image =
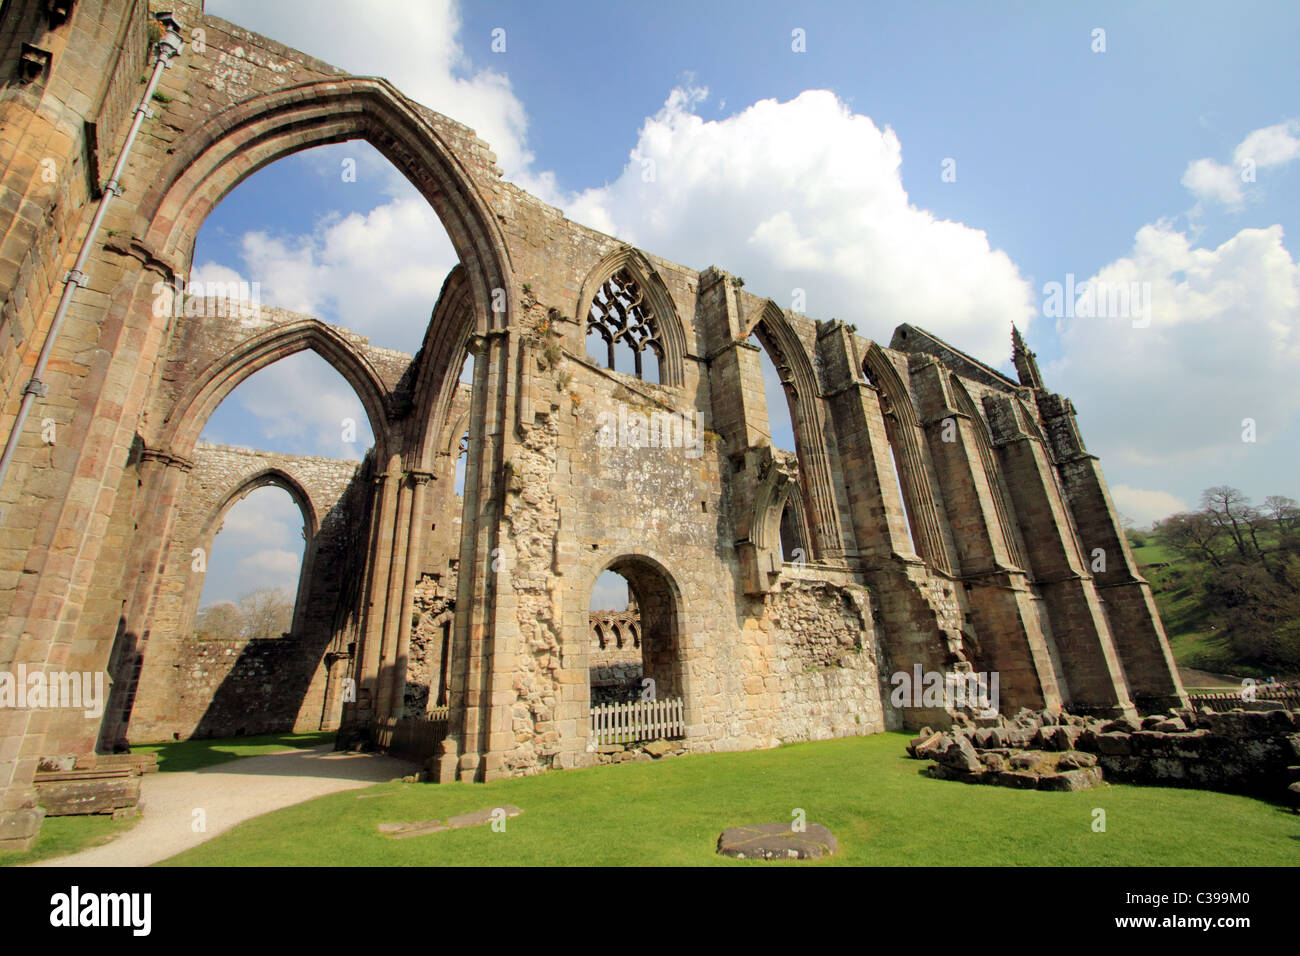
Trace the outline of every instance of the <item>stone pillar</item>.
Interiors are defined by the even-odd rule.
[[[918,665],[923,672],[948,672],[959,666],[960,635],[957,621],[937,605],[931,575],[914,548],[895,467],[879,390],[862,376],[860,343],[843,323],[832,322],[819,334],[819,358],[828,389],[827,400],[849,498],[849,510],[862,572],[875,597],[882,631],[889,634],[888,658],[880,662],[883,699],[888,702],[891,671],[912,674]],[[952,716],[942,709],[884,707],[889,729],[947,726]],[[952,603],[956,604],[955,586],[950,581],[947,586]]]
[[[862,377],[849,330],[841,323],[836,323],[832,333],[819,338],[819,354],[829,386],[828,404],[840,454],[840,461],[848,496],[853,533],[864,565],[874,566],[896,561],[919,562],[912,541],[891,453],[878,391]]]
[[[365,614],[358,657],[357,696],[353,722],[361,726],[372,726],[379,708],[379,695],[388,577],[391,565],[393,533],[398,492],[398,480],[393,471],[400,466],[394,455],[385,473],[375,477],[375,505],[372,511],[373,532],[371,540],[367,592],[364,600]]]
[[[192,464],[190,460],[162,451],[146,449],[141,455],[139,466],[139,487],[134,504],[135,526],[133,560],[125,577],[126,591],[121,624],[107,665],[112,686],[99,737],[100,747],[110,752],[125,745],[130,713],[136,694],[158,590],[161,571],[168,558],[172,525]]]
[[[426,520],[428,484],[434,477],[433,473],[420,471],[411,473],[412,491],[401,597],[399,604],[398,630],[388,715],[400,718],[404,715],[404,697],[415,588],[419,575]]]
[[[449,731],[434,769],[438,781],[479,781],[504,776],[500,753],[493,753],[492,734],[497,726],[509,731],[509,700],[498,701],[493,685],[495,656],[506,653],[512,632],[513,605],[508,582],[511,570],[499,545],[504,463],[510,440],[506,425],[516,404],[511,385],[510,364],[513,352],[510,333],[504,329],[473,336],[469,347],[475,359],[469,450],[467,458],[461,544],[450,670]]]
[[[712,266],[700,274],[696,316],[707,350],[706,364],[709,378],[710,418],[713,430],[723,438],[728,456],[742,455],[749,448],[770,444],[770,428],[758,347],[747,341],[743,335],[743,326],[732,277]]]
[[[384,603],[381,647],[375,708],[377,720],[383,720],[395,715],[392,705],[396,676],[400,622],[403,611],[403,598],[410,532],[413,490],[403,477],[398,481],[397,508],[393,524],[391,539],[385,539],[389,562]]]

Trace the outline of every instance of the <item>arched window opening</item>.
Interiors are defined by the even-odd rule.
[[[314,351],[306,350],[288,356],[246,378],[225,397],[205,424],[200,437],[204,442],[280,453],[338,459],[361,460],[374,443],[372,427],[361,400],[338,371]]]
[[[801,512],[801,504],[793,497],[787,497],[782,512],[780,523],[780,542],[783,562],[801,564],[811,559],[806,536],[806,523]]]
[[[229,508],[207,554],[198,612],[194,621],[193,633],[204,640],[239,641],[272,639],[291,634],[303,558],[306,529],[302,512],[290,494],[279,486],[269,485],[253,489]]]
[[[909,543],[913,554],[919,554],[916,542],[917,536],[912,524],[912,520],[907,505],[907,497],[903,490],[897,458],[891,440],[890,447],[890,455],[895,486],[903,511],[904,523],[908,533]]]
[[[610,276],[598,290],[589,308],[586,339],[588,357],[612,371],[633,374],[639,379],[660,384],[660,364],[664,355],[663,343],[658,322],[639,283],[626,267]]]
[[[774,448],[794,452],[797,447],[789,394],[782,377],[768,350],[757,334],[751,334],[748,342],[759,349],[769,427],[769,440]]]

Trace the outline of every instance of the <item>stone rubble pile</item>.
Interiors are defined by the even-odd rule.
[[[1029,789],[1073,791],[1095,787],[1107,779],[1116,782],[1199,788],[1249,793],[1276,800],[1282,794],[1292,806],[1300,809],[1300,710],[1284,709],[1215,712],[1205,709],[1177,708],[1171,713],[1111,720],[1023,708],[1013,717],[971,718],[958,714],[951,729],[943,733],[926,728],[907,745],[913,758],[934,761],[924,772],[935,778]]]
[[[603,744],[595,747],[596,762],[603,764],[638,761],[643,762],[657,759],[670,758],[685,752],[685,740],[666,740],[661,738],[653,741],[624,744]]]

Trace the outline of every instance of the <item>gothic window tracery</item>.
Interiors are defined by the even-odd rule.
[[[587,338],[597,334],[606,345],[607,367],[616,372],[616,349],[621,346],[629,347],[632,353],[633,370],[637,378],[645,379],[650,371],[655,382],[659,380],[659,367],[665,355],[659,325],[639,283],[625,267],[612,274],[599,288],[590,306],[587,322]],[[650,363],[646,363],[644,357],[648,349],[653,357]]]

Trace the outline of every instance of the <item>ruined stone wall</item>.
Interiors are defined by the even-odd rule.
[[[423,717],[431,708],[447,707],[450,688],[449,659],[451,631],[453,623],[457,582],[454,570],[449,569],[441,573],[426,573],[421,576],[415,592],[414,621],[407,668],[403,716],[410,718]]]
[[[318,650],[309,639],[290,636],[250,640],[214,638],[196,635],[178,644],[168,658],[176,676],[168,689],[180,706],[173,720],[138,724],[137,742],[171,739],[214,738],[323,729],[318,721],[296,722],[303,700],[285,689],[309,681],[319,663]]]
[[[179,2],[180,21],[206,34],[165,72],[154,119],[147,121],[77,292],[34,418],[49,418],[60,436],[51,446],[29,425],[0,497],[0,662],[94,671],[144,656],[133,728],[148,736],[191,732],[203,715],[180,714],[182,690],[167,674],[200,661],[184,634],[193,605],[191,553],[229,474],[196,439],[216,403],[253,371],[306,347],[321,353],[356,388],[376,431],[376,447],[358,475],[320,462],[322,489],[303,479],[303,500],[321,500],[308,598],[294,634],[311,644],[297,724],[329,722],[341,660],[358,683],[354,730],[436,704],[445,691],[451,711],[439,777],[477,780],[590,764],[590,588],[607,568],[627,575],[641,608],[643,670],[661,695],[683,697],[692,751],[747,749],[952,715],[891,713],[880,701],[881,668],[958,670],[989,663],[1016,673],[1003,695],[1047,709],[1064,701],[1127,713],[1139,691],[1177,699],[1182,693],[1146,584],[1134,577],[1096,461],[1083,450],[1070,404],[1047,392],[1021,342],[1014,347],[1019,384],[910,325],[883,349],[837,321],[819,322],[751,294],[721,268],[677,265],[588,228],[503,180],[489,147],[465,126],[407,99],[384,80],[357,78]],[[416,361],[309,318],[265,307],[258,317],[159,307],[159,287],[188,274],[196,235],[213,204],[248,173],[304,147],[351,138],[367,138],[407,176],[440,215],[461,259],[433,312],[425,347]],[[0,365],[4,420],[11,420],[69,257],[90,217],[97,173],[114,146],[87,153],[87,119],[101,142],[119,137],[142,64],[148,16],[142,3],[79,2],[61,27],[33,0],[18,0],[0,38],[0,65],[21,69],[14,51],[30,36],[53,56],[44,80],[0,87]],[[596,291],[615,273],[633,278],[656,322],[660,383],[606,370],[586,359],[586,318]],[[99,729],[77,714],[0,714],[0,823],[30,812],[37,758],[92,747]],[[759,352],[745,342],[754,332],[774,359],[793,404],[794,457],[771,450]],[[684,448],[601,440],[630,414],[676,422]],[[782,561],[780,517],[793,501],[813,554],[796,566]],[[471,432],[464,503],[452,487],[462,421]],[[1118,550],[1119,562],[1096,579],[1083,556],[1096,546]],[[473,388],[453,385],[466,349],[476,360]],[[963,420],[956,448],[943,437],[951,412]],[[40,184],[41,159],[54,157],[57,183]],[[973,411],[951,392],[950,373],[965,383]],[[261,663],[232,686],[258,687]],[[899,482],[915,500],[906,524]]]
[[[782,742],[819,739],[882,732],[885,728],[882,698],[889,688],[887,682],[882,689],[881,678],[888,669],[875,628],[867,590],[859,586],[797,579],[782,583],[768,599],[761,628],[769,630],[776,652],[767,674],[750,677],[753,696],[767,695],[773,704],[775,734]]]

